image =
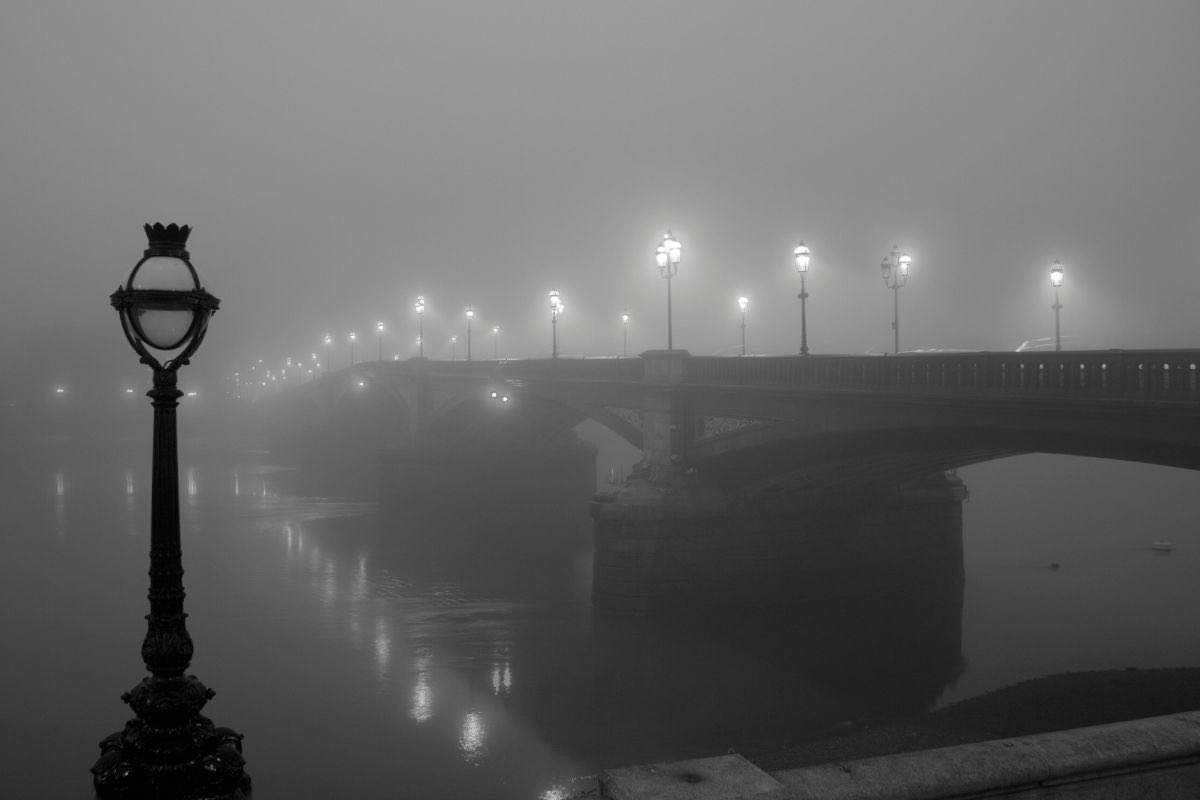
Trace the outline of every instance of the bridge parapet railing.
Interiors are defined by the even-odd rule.
[[[1157,400],[1200,400],[1200,350],[1164,350],[1160,351],[1069,351],[1065,352],[917,354],[894,356],[693,357],[685,363],[684,383],[743,386],[785,386],[834,390],[871,390],[1008,395],[1036,395]]]
[[[498,367],[498,371],[506,377],[517,378],[566,378],[572,380],[608,380],[641,381],[644,376],[644,360],[637,357],[617,358],[572,358],[515,360],[504,362]]]

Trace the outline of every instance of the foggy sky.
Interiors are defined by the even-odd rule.
[[[903,348],[1013,349],[1026,340],[1054,335],[1047,265],[1057,257],[1065,264],[1063,331],[1068,348],[1200,347],[1200,47],[1200,4],[1194,2],[955,2],[53,3],[10,0],[0,5],[0,237],[5,300],[0,337],[8,377],[47,370],[141,377],[107,300],[144,249],[143,222],[192,224],[191,251],[202,280],[224,302],[190,371],[211,381],[250,359],[308,355],[328,331],[342,341],[334,364],[344,363],[346,331],[359,332],[359,355],[375,355],[375,320],[388,323],[387,353],[415,354],[414,296],[426,295],[426,355],[446,357],[450,334],[464,335],[462,308],[477,306],[475,356],[491,356],[491,325],[502,325],[501,355],[544,356],[550,351],[549,288],[561,290],[567,306],[559,331],[565,354],[611,355],[620,351],[620,311],[631,311],[630,350],[665,346],[665,290],[651,259],[656,240],[669,225],[685,247],[675,284],[675,344],[697,354],[737,352],[737,295],[750,296],[747,335],[754,353],[795,353],[799,344],[798,284],[789,253],[801,237],[812,246],[808,337],[814,354],[890,351],[891,297],[880,280],[879,260],[895,241],[912,252],[916,265],[900,300]]]

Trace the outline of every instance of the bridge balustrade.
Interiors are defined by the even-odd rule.
[[[920,354],[895,356],[723,357],[692,357],[684,363],[684,382],[690,384],[754,386],[774,385],[834,390],[877,390],[1008,395],[1036,395],[1177,401],[1200,400],[1200,351],[1129,351],[1024,353]]]

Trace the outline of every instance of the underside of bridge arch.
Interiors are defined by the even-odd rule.
[[[582,421],[590,417],[636,446],[641,447],[641,431],[630,423],[598,406],[579,407],[507,386],[499,386],[494,389],[481,390],[460,398],[438,411],[431,420],[427,432],[431,444],[452,449],[485,447],[489,449],[509,447],[523,449],[557,443],[572,438],[571,430]],[[495,390],[499,396],[492,398],[491,392]]]
[[[1122,460],[1200,470],[1200,447],[1174,442],[1152,442],[1098,432],[1087,434],[1041,430],[981,428],[896,428],[803,435],[732,449],[691,460],[690,466],[725,489],[749,491],[819,490],[850,486],[872,486],[903,482],[919,476],[1004,457],[1035,452]]]

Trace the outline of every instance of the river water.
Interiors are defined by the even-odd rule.
[[[370,499],[374,486],[315,481],[252,450],[220,449],[184,438],[180,448],[181,519],[195,674],[218,692],[205,714],[242,732],[256,798],[562,798],[601,767],[781,745],[858,717],[920,711],[1033,677],[1065,671],[1125,667],[1200,666],[1200,539],[1195,526],[1200,474],[1151,466],[1027,455],[960,471],[972,494],[964,506],[965,589],[895,604],[673,624],[593,618],[590,607],[590,521],[582,504],[559,509],[552,498],[515,499],[513,515],[382,515]],[[0,775],[6,797],[91,798],[89,768],[98,754],[97,742],[131,716],[118,697],[144,676],[139,654],[146,610],[149,497],[149,437],[104,444],[67,436],[7,441],[0,471],[6,521],[0,536],[0,687]],[[469,554],[436,565],[404,541],[462,540],[466,532],[497,538],[562,537],[553,558],[535,563]],[[1177,545],[1169,555],[1149,548],[1162,538]]]

